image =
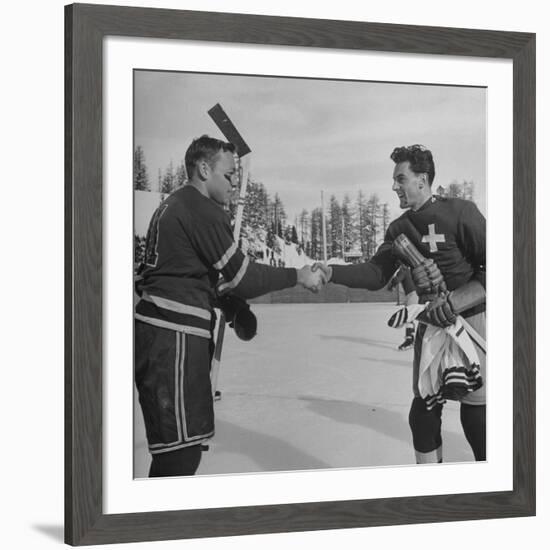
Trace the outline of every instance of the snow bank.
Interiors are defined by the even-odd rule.
[[[134,234],[140,237],[146,237],[148,226],[153,213],[162,201],[165,196],[161,193],[149,191],[134,191]]]

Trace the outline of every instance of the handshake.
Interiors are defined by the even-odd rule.
[[[324,263],[317,262],[312,265],[307,265],[297,270],[297,282],[312,292],[317,293],[325,285],[329,282],[332,276],[332,268]]]

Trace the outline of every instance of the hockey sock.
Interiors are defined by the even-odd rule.
[[[461,421],[465,435],[472,449],[476,461],[482,461],[486,460],[486,405],[470,405],[461,403],[460,415]]]
[[[419,397],[414,397],[409,414],[409,424],[412,432],[413,442],[417,464],[442,462],[441,414],[443,405],[439,404],[428,410],[423,399]]]
[[[178,450],[152,455],[152,461],[149,473],[149,477],[186,476],[194,475],[200,463],[202,452],[200,445],[193,445]]]

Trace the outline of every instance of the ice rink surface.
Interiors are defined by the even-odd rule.
[[[414,464],[414,455],[408,422],[408,413],[412,395],[412,350],[401,352],[396,348],[404,340],[404,329],[391,329],[385,323],[397,307],[390,303],[340,303],[336,304],[254,304],[252,308],[258,319],[258,335],[250,342],[239,341],[231,328],[226,329],[218,387],[222,392],[222,399],[215,403],[216,433],[202,459],[197,475],[338,468],[351,468]],[[445,462],[472,461],[473,457],[460,426],[458,403],[446,402],[443,415],[443,457]],[[146,444],[141,411],[136,398],[134,477],[146,477],[150,460]]]

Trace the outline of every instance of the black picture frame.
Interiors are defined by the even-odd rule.
[[[535,34],[527,33],[415,26],[389,24],[80,4],[65,6],[65,445],[65,541],[72,545],[83,545],[361,527],[526,516],[535,515],[535,125]],[[514,279],[513,336],[513,487],[511,491],[270,505],[121,514],[104,514],[102,504],[103,480],[102,457],[102,272],[103,251],[102,228],[102,109],[103,37],[122,36],[329,48],[510,59],[513,63],[513,228]]]

